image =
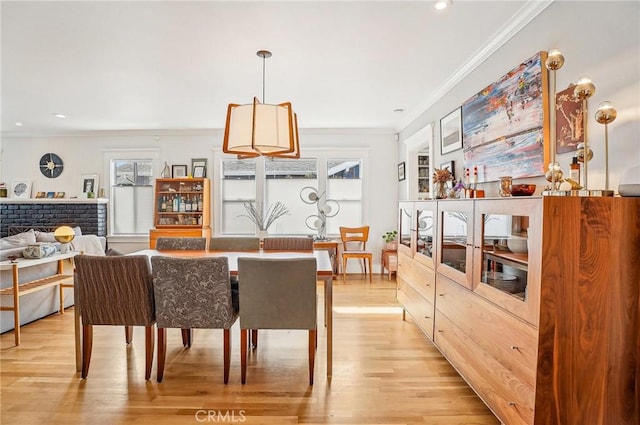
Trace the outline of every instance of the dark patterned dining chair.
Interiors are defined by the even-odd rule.
[[[166,328],[191,329],[195,328],[224,329],[224,384],[228,383],[230,365],[231,337],[230,329],[238,318],[238,301],[233,299],[230,285],[228,261],[227,257],[193,258],[178,258],[155,256],[151,258],[158,332],[157,371],[157,381],[162,382],[166,356]]]
[[[88,374],[92,350],[94,325],[117,325],[125,326],[128,344],[131,340],[131,326],[145,326],[145,379],[150,379],[153,357],[155,337],[153,327],[156,321],[151,270],[147,256],[100,256],[78,255],[75,259],[76,275],[75,286],[78,295],[76,300],[82,323],[82,378],[86,378]]]
[[[267,251],[271,250],[286,251],[313,251],[313,246],[314,242],[312,237],[266,237],[263,242],[263,250]]]
[[[210,239],[209,248],[211,250],[236,251],[256,251],[260,249],[260,239],[257,237],[213,237]]]
[[[295,329],[308,330],[308,350],[309,384],[313,385],[317,329],[316,258],[247,258],[239,257],[238,262],[238,273],[240,282],[239,291],[240,304],[241,352],[241,383],[246,384],[248,330],[269,329]]]
[[[156,242],[156,250],[162,251],[163,250],[205,250],[207,240],[203,237],[159,237]],[[193,340],[193,332],[189,329],[182,329],[183,346],[187,347],[191,347]]]
[[[156,250],[206,250],[206,238],[200,237],[178,237],[174,238],[170,237],[159,237],[156,242]]]

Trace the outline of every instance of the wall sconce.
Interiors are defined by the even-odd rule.
[[[616,119],[617,115],[617,111],[609,101],[604,101],[599,105],[597,110],[595,114],[595,118],[597,122],[604,125],[605,131],[605,190],[609,191],[609,180],[608,157],[608,125]]]

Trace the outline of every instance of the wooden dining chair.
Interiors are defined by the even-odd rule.
[[[191,329],[195,328],[216,329],[223,329],[224,365],[224,384],[228,383],[230,365],[231,341],[230,329],[237,320],[239,307],[238,301],[232,294],[229,277],[228,257],[186,258],[155,256],[151,258],[158,333],[157,370],[157,381],[162,382],[164,372],[167,346],[166,328]]]
[[[263,250],[267,251],[271,250],[284,251],[313,251],[313,247],[314,243],[313,238],[309,237],[266,237],[263,242]]]
[[[346,280],[347,259],[362,259],[365,277],[366,280],[367,268],[367,261],[368,263],[369,279],[372,283],[372,252],[366,250],[366,244],[368,240],[369,232],[369,226],[364,226],[360,227],[339,227],[341,238],[343,244],[342,261],[343,280]],[[355,244],[357,248],[352,247]]]
[[[145,379],[150,379],[153,360],[154,340],[153,326],[156,321],[152,277],[147,255],[115,256],[99,256],[79,255],[74,258],[76,273],[77,306],[81,314],[82,328],[82,362],[81,377],[86,378],[88,374],[92,351],[94,325],[108,325],[125,326],[128,342],[130,342],[131,326],[145,326]]]
[[[203,237],[159,237],[156,242],[156,250],[205,250],[207,240]]]
[[[235,251],[256,251],[260,249],[260,239],[257,237],[211,237],[209,244],[209,250]]]
[[[238,262],[238,273],[241,284],[239,288],[241,343],[241,383],[246,384],[246,377],[249,330],[268,329],[295,329],[308,330],[308,350],[309,384],[313,386],[317,329],[316,258],[257,258],[239,257]]]

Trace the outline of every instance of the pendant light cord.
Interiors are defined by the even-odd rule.
[[[263,60],[263,71],[262,92],[263,96],[262,99],[262,103],[265,104],[266,103],[265,98],[265,78],[266,60],[266,56],[264,55],[262,56]]]

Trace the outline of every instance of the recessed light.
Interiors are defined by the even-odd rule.
[[[452,2],[451,0],[437,0],[435,3],[434,7],[438,10],[442,10],[447,8]]]
[[[15,125],[18,126],[23,126],[23,123],[19,122],[16,122]]]
[[[57,118],[63,119],[67,118],[67,116],[63,114],[59,113],[56,113],[52,115]]]
[[[393,110],[393,112],[398,113],[404,112],[404,109],[402,108],[397,108]]]

